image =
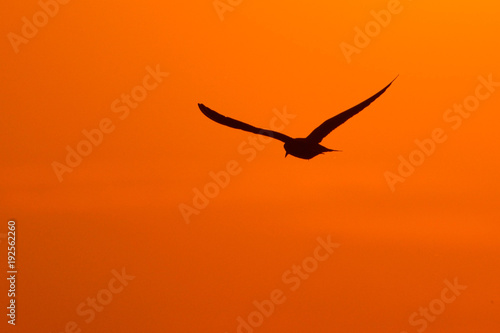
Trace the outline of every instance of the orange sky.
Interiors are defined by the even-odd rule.
[[[3,2],[0,26],[4,36],[1,48],[0,195],[0,239],[2,270],[6,271],[7,222],[14,218],[17,224],[17,313],[15,329],[3,319],[2,332],[179,332],[250,333],[281,332],[498,332],[500,325],[499,213],[500,161],[496,153],[499,140],[500,75],[498,38],[500,5],[490,1],[368,1],[334,4],[330,1],[301,2],[237,1],[109,1],[102,3],[40,1]],[[266,128],[276,124],[292,137],[304,137],[324,120],[366,99],[400,76],[377,101],[322,140],[325,146],[343,152],[325,154],[308,161],[285,156],[281,141],[253,142],[252,135],[211,122],[196,107],[201,102],[223,114]],[[8,284],[4,278],[0,286],[6,314]]]

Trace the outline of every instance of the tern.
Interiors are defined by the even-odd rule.
[[[355,106],[327,120],[317,127],[305,138],[293,138],[281,133],[271,130],[259,128],[253,126],[235,119],[222,115],[202,104],[198,104],[202,113],[211,120],[223,125],[233,128],[273,138],[284,142],[285,156],[289,155],[308,160],[320,154],[333,151],[340,151],[323,147],[320,143],[327,135],[339,126],[368,106],[385,92],[397,77],[376,94]]]

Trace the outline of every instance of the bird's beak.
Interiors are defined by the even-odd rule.
[[[287,157],[288,153],[287,151],[285,154],[285,159]]]

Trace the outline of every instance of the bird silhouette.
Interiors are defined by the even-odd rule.
[[[284,134],[274,131],[255,127],[237,120],[220,114],[202,104],[198,104],[202,113],[210,119],[220,124],[237,129],[253,133],[270,137],[284,142],[284,148],[286,152],[285,157],[289,154],[302,159],[310,159],[320,154],[337,150],[327,148],[319,144],[325,137],[336,128],[358,113],[369,105],[384,93],[394,81],[397,77],[376,94],[355,106],[327,120],[315,129],[305,138],[292,138]]]

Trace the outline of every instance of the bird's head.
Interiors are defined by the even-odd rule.
[[[283,146],[285,150],[285,159],[289,153],[289,151],[288,153],[289,143],[287,142],[285,142],[284,146]]]

